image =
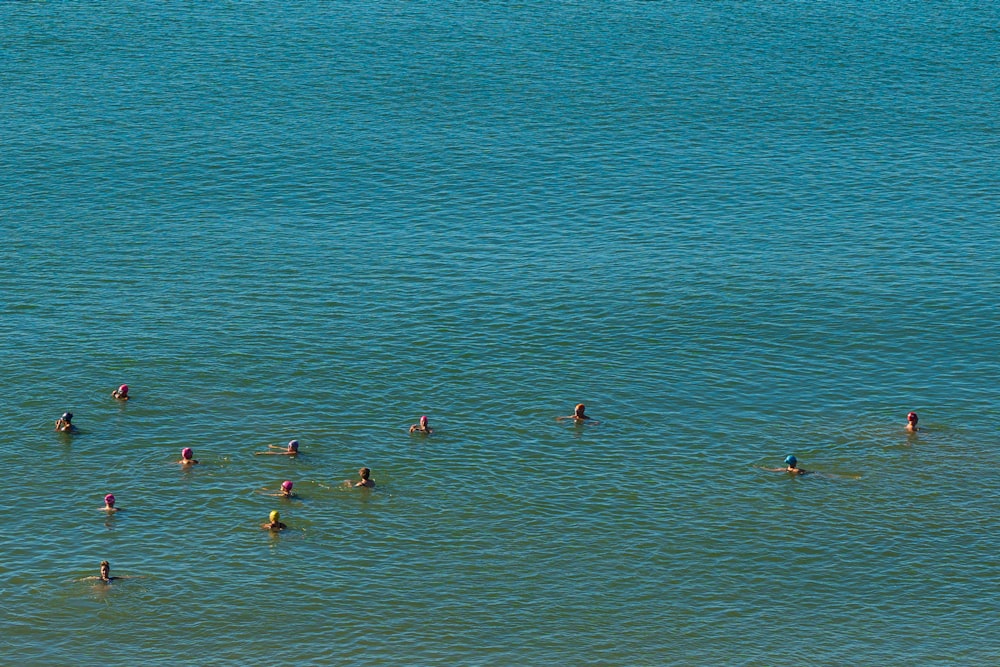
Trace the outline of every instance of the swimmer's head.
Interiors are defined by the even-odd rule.
[[[788,455],[784,461],[788,466],[795,467],[797,464],[797,460],[795,456],[793,455]]]
[[[580,415],[584,414],[585,410],[585,405],[581,403],[582,404],[577,404],[575,407],[575,414]]]
[[[109,493],[104,498],[105,501],[107,506],[112,507],[114,506],[116,499],[114,495]]]
[[[128,394],[128,385],[126,384],[122,384],[119,388],[118,390],[119,394],[124,396]]]
[[[282,482],[281,487],[282,490],[288,492],[293,488],[293,482],[288,480]]]
[[[371,472],[368,467],[364,467],[359,470],[359,474],[362,479],[365,480],[369,479]]]
[[[183,459],[188,460],[193,459],[193,450],[189,447],[183,448],[181,453]]]
[[[280,513],[276,510],[270,511],[269,518],[270,522],[275,523],[280,522]]]
[[[426,426],[428,422],[428,418],[425,414],[424,416],[421,416],[419,421],[421,425]]]
[[[918,416],[916,412],[914,412],[910,411],[907,416],[907,420],[915,425],[918,421]]]
[[[287,451],[294,452],[298,452],[299,448],[299,440],[292,440],[288,443],[288,447]]]
[[[73,414],[69,412],[64,412],[61,418],[61,419],[67,422],[71,421],[73,417]]]
[[[105,560],[100,562],[100,568],[101,576],[107,578],[110,570],[110,566],[109,561]]]

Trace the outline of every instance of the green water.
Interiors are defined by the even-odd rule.
[[[479,665],[991,665],[997,662],[998,343],[996,6],[989,3],[525,3],[506,5],[433,2],[398,5],[367,3],[212,5],[13,3],[0,6],[0,375],[7,399],[0,415],[0,459],[8,470],[0,663],[42,665],[474,664]],[[764,471],[792,453],[815,475],[798,478]],[[301,457],[253,457],[253,452],[300,439]],[[106,558],[124,579],[107,586],[86,581]],[[343,487],[362,465],[373,469],[374,492]],[[557,423],[581,401],[600,425]],[[260,492],[292,479],[299,498],[283,501]],[[275,508],[290,528],[276,536],[258,528]],[[52,421],[70,409],[79,433],[54,434]],[[432,437],[406,433],[422,413],[431,416]],[[111,491],[125,510],[109,518],[99,507]],[[921,434],[903,432],[907,411],[920,412]],[[182,447],[193,447],[198,467],[176,466]],[[108,396],[123,381],[133,390],[127,404]]]

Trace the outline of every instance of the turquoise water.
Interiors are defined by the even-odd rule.
[[[590,2],[426,3],[108,3],[0,4],[0,351],[0,457],[6,469],[0,664],[304,664],[993,665],[998,663],[999,354],[998,7],[993,3]],[[761,471],[792,453],[818,475],[797,478]],[[143,576],[104,587],[82,581],[108,558],[114,574]],[[554,421],[580,401],[601,424],[584,428]],[[251,455],[295,437],[303,443],[299,459]],[[374,492],[343,488],[362,465],[373,468]],[[282,502],[259,491],[292,479],[301,498]],[[275,508],[291,529],[275,537],[257,528]],[[80,433],[54,434],[52,421],[70,409]],[[902,429],[908,410],[919,411],[924,432],[910,437]],[[437,431],[428,438],[405,432],[424,413]],[[173,464],[188,445],[202,464],[188,471]],[[125,510],[110,518],[98,509],[109,491]],[[128,404],[108,398],[122,381],[133,389]]]

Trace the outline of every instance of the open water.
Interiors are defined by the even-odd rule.
[[[1000,660],[1000,436],[1000,198],[1000,5],[989,1],[703,2],[351,2],[11,2],[0,5],[0,454],[4,469],[0,665],[996,665]],[[251,455],[295,437],[303,443],[299,459]],[[124,580],[105,586],[83,581],[106,558]],[[791,453],[816,476],[765,472]],[[374,492],[343,488],[362,465],[373,468]],[[580,401],[600,425],[556,423]],[[282,502],[259,491],[292,479],[300,498]],[[276,537],[258,528],[273,508],[291,528]],[[72,410],[79,434],[53,433],[54,419]],[[422,413],[437,430],[430,438],[406,433]],[[174,463],[186,445],[202,463],[187,471]],[[109,519],[99,508],[110,491],[124,510]],[[907,411],[919,411],[922,433],[903,432]],[[108,397],[122,381],[133,389],[128,404]]]

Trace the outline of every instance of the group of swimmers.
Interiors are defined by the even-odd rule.
[[[578,425],[597,425],[601,422],[586,415],[586,407],[583,403],[575,405],[574,414],[556,417],[557,421],[571,420]],[[255,452],[254,455],[280,455],[294,457],[299,454],[299,440],[291,440],[287,446],[269,445],[266,451]],[[797,458],[793,455],[788,455],[784,460],[785,466],[780,468],[762,468],[774,472],[786,472],[793,475],[804,475],[811,472],[799,467]],[[371,470],[363,466],[359,471],[359,480],[353,483],[349,480],[344,481],[346,486],[371,489],[375,487],[375,482],[371,478]],[[276,532],[286,529],[287,525],[281,521],[279,510],[272,510],[266,523],[261,524],[261,529]],[[76,430],[72,422],[73,414],[67,411],[55,422],[55,431],[72,432]],[[100,577],[87,577],[86,580],[99,580],[105,583],[128,577],[111,577],[109,561],[101,561]],[[419,422],[410,426],[409,433],[433,434],[433,430],[429,425],[428,416],[420,416]],[[284,498],[296,497],[293,491],[294,483],[290,480],[284,480],[272,496]],[[181,450],[181,458],[177,463],[183,466],[195,465],[199,463],[193,456],[193,451],[189,446]],[[919,432],[917,412],[908,412],[906,430],[911,433]],[[112,392],[112,397],[118,400],[129,400],[128,386],[124,384]],[[115,507],[116,497],[110,493],[104,497],[105,505],[104,510],[110,513],[120,511]]]
[[[279,455],[295,457],[299,454],[299,440],[291,440],[287,446],[268,445],[268,450],[253,453],[257,455]],[[372,489],[377,485],[371,478],[371,468],[363,467],[358,470],[359,478],[355,483],[346,479],[343,485],[354,488]],[[100,576],[85,577],[79,581],[97,580],[106,584],[119,579],[137,578],[130,576],[110,576],[110,562],[106,560],[100,563]],[[55,423],[55,431],[65,433],[75,433],[77,429],[73,422],[73,414],[65,411]],[[272,510],[266,523],[261,524],[262,529],[276,532],[286,529],[287,525],[280,520],[280,513],[276,510]],[[291,480],[284,480],[278,488],[277,492],[269,495],[288,499],[296,497],[293,492],[294,484]],[[181,458],[176,462],[184,467],[200,464],[190,447],[184,447],[181,451]],[[101,509],[110,514],[120,512],[122,508],[116,507],[116,497],[112,492],[104,495],[104,505]],[[422,416],[418,423],[410,427],[410,433],[417,432],[427,434],[433,433],[428,424],[428,417]],[[128,385],[122,384],[110,394],[113,398],[120,401],[130,400]]]
[[[798,459],[793,455],[788,455],[784,460],[785,467],[777,468],[762,468],[765,470],[776,472],[786,472],[795,475],[803,475],[812,472],[798,466]],[[907,414],[907,423],[904,429],[910,433],[916,433],[920,430],[918,426],[919,417],[916,412],[912,411]]]

